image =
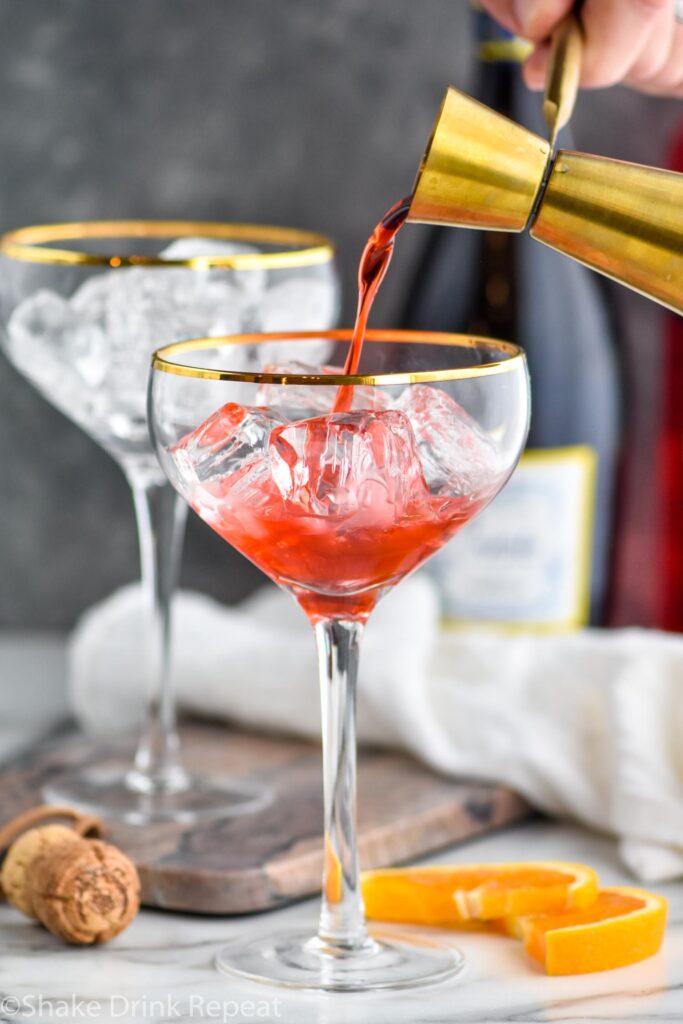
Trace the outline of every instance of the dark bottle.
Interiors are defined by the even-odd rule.
[[[549,629],[601,622],[609,580],[612,543],[615,482],[619,452],[621,376],[607,289],[596,275],[523,235],[432,228],[410,292],[404,318],[407,327],[486,334],[518,342],[527,351],[532,381],[532,419],[528,451],[510,484],[493,505],[434,561],[434,570],[440,582],[447,616],[460,620],[502,620]],[[522,41],[512,38],[484,13],[475,14],[480,51],[478,79],[472,92],[484,103],[542,135],[546,134],[539,96],[528,91],[522,82],[519,63]],[[564,148],[572,148],[566,131],[559,141]]]

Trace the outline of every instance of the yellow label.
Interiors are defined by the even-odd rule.
[[[481,43],[478,52],[479,59],[488,63],[509,62],[522,63],[530,56],[534,49],[533,43],[518,38],[490,40]]]
[[[528,451],[503,491],[485,511],[457,535],[429,564],[440,587],[448,627],[490,626],[518,631],[566,631],[587,625],[590,613],[590,586],[595,508],[597,453],[587,445]]]

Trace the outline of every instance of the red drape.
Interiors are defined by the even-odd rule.
[[[663,425],[659,455],[659,465],[663,511],[660,559],[662,579],[661,602],[658,612],[659,625],[665,629],[683,632],[683,317],[673,314],[667,319],[663,381]],[[683,130],[681,130],[673,149],[670,167],[683,173]]]

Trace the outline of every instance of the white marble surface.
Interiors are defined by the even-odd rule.
[[[665,946],[657,957],[638,965],[609,973],[570,978],[547,978],[526,958],[517,941],[486,935],[452,936],[468,958],[465,972],[450,983],[398,994],[327,996],[286,993],[235,982],[215,972],[212,961],[218,948],[228,940],[305,922],[315,927],[316,906],[314,900],[278,912],[235,919],[219,919],[143,911],[127,932],[104,948],[68,948],[6,906],[0,907],[0,1020],[161,1022],[278,1020],[290,1024],[493,1024],[500,1022],[561,1022],[632,1021],[639,1024],[683,1021],[683,885],[661,887],[670,900],[671,919]],[[63,665],[59,641],[45,637],[37,644],[26,638],[0,641],[1,699],[0,756],[51,727],[63,714]],[[613,842],[568,825],[536,821],[446,852],[435,861],[483,861],[557,858],[587,861],[597,868],[606,883],[629,882],[616,857]]]

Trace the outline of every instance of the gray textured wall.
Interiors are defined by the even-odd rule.
[[[390,202],[407,191],[445,83],[465,86],[470,64],[469,17],[465,0],[137,0],[0,0],[0,228],[50,221],[125,216],[184,216],[252,220],[304,226],[329,232],[339,243],[350,311],[356,257],[370,227]],[[0,491],[0,625],[70,625],[82,608],[136,575],[136,546],[130,498],[119,471],[104,453],[35,394],[4,361],[0,365],[0,434],[3,454]],[[579,144],[592,150],[655,163],[676,112],[673,105],[614,92],[583,99],[577,120]],[[183,581],[232,600],[253,586],[259,575],[196,520],[189,531]],[[376,320],[390,321],[423,237],[418,228],[405,233]]]

